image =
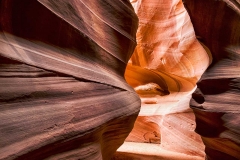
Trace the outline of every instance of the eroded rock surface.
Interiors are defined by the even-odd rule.
[[[127,158],[136,159],[164,159],[201,160],[205,157],[210,160],[221,159],[232,160],[239,159],[240,147],[239,109],[240,43],[240,5],[239,0],[173,0],[130,0],[139,19],[139,26],[137,34],[137,46],[132,57],[132,53],[136,45],[135,38],[138,20],[128,0],[115,1],[111,0],[56,0],[52,1],[42,0],[37,1],[25,0],[18,1],[12,0],[0,0],[0,155],[0,159],[110,159],[120,145],[119,152],[115,155],[115,159]],[[126,68],[125,78],[134,90],[125,82],[124,74]],[[140,103],[139,94],[142,108],[138,117]],[[132,124],[136,119],[135,128]],[[126,138],[125,145],[121,145]]]
[[[93,0],[70,1],[66,0],[56,1],[48,1],[42,0],[38,1],[26,0],[19,1],[11,0],[0,0],[0,7],[0,125],[0,159],[76,159],[110,159],[118,147],[122,144],[132,128],[140,107],[139,97],[123,78],[126,65],[136,45],[135,37],[138,20],[129,1]]]
[[[213,160],[217,159],[230,160],[240,159],[240,127],[239,123],[240,117],[240,108],[239,110],[240,102],[239,100],[240,96],[240,49],[240,2],[237,0],[230,1],[226,0],[219,1],[209,0],[185,0],[185,5],[191,18],[197,35],[200,39],[211,51],[213,59],[213,63],[204,74],[200,82],[198,82],[198,87],[193,96],[191,103],[191,107],[195,112],[197,125],[196,132],[200,134],[206,147],[205,151],[208,159]]]
[[[183,8],[181,1],[131,1],[140,20],[139,28],[137,34],[138,45],[127,68],[126,77],[129,83],[134,87],[136,91],[141,97],[142,105],[141,111],[134,128],[127,140],[126,147],[132,146],[135,150],[132,155],[126,152],[122,145],[120,155],[125,153],[126,157],[141,158],[138,151],[142,149],[142,142],[147,143],[155,143],[160,145],[148,145],[150,148],[145,155],[150,159],[159,158],[167,159],[170,157],[161,157],[163,154],[158,155],[151,151],[162,152],[161,148],[190,155],[196,155],[203,158],[205,149],[206,158],[212,160],[230,160],[240,159],[240,150],[239,99],[239,76],[240,70],[239,66],[240,42],[240,4],[238,0],[229,1],[225,0],[218,1],[214,0],[183,0],[184,4],[188,12]],[[201,135],[201,140],[194,132],[194,130]],[[196,125],[195,127],[194,119],[193,111],[196,117]],[[211,64],[205,73],[203,72],[209,64]],[[145,134],[149,135],[149,140],[145,139]],[[190,106],[192,110],[187,109],[191,98]],[[190,14],[191,21],[187,14]],[[205,146],[203,148],[202,140]],[[158,140],[152,141],[153,138]]]
[[[139,18],[139,27],[137,33],[137,46],[128,64],[125,75],[127,82],[134,88],[141,98],[142,105],[140,113],[133,130],[125,141],[130,142],[137,142],[141,151],[141,143],[154,143],[159,145],[152,145],[153,149],[159,147],[159,153],[163,149],[192,156],[192,159],[196,159],[195,155],[202,160],[205,156],[203,143],[199,135],[194,132],[196,126],[194,113],[189,106],[189,102],[192,94],[196,88],[196,83],[211,62],[211,52],[197,40],[190,18],[181,0],[152,1],[146,0],[140,1],[131,1]],[[156,155],[152,152],[153,159]]]

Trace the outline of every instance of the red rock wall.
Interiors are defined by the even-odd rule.
[[[240,43],[240,5],[239,0],[183,0],[163,0],[159,1],[147,0],[131,0],[132,4],[139,18],[139,27],[136,35],[138,20],[129,1],[95,0],[68,1],[64,0],[49,1],[45,0],[34,1],[26,0],[17,1],[13,0],[0,0],[0,155],[0,159],[110,159],[116,150],[124,141],[133,142],[137,149],[133,157],[143,159],[167,158],[166,154],[173,154],[170,159],[203,159],[206,152],[206,158],[211,160],[220,159],[232,160],[239,159],[240,147],[239,109]],[[138,118],[140,102],[135,90],[141,98],[141,110]],[[127,84],[124,78],[124,71],[126,79],[135,91]],[[127,65],[135,47],[134,54]],[[122,154],[128,157],[131,153]],[[178,153],[184,153],[181,158]],[[137,117],[134,129],[133,124]]]
[[[5,160],[14,159],[90,159],[110,159],[116,150],[125,140],[132,128],[140,108],[140,100],[136,93],[126,82],[123,77],[126,65],[136,45],[135,35],[138,24],[138,20],[129,1],[119,1],[115,2],[111,0],[95,1],[64,1],[40,1],[24,0],[20,1],[10,0],[0,0],[0,129],[0,158]]]
[[[196,34],[199,38],[211,51],[213,59],[213,63],[204,74],[200,82],[198,82],[198,88],[193,94],[193,98],[191,101],[191,108],[193,109],[196,116],[196,121],[197,125],[196,132],[200,134],[206,147],[205,151],[208,159],[213,160],[219,159],[224,160],[231,160],[240,159],[240,127],[239,123],[240,119],[240,112],[239,108],[240,104],[239,97],[240,99],[240,78],[239,80],[240,72],[240,2],[237,0],[230,1],[226,0],[219,1],[209,0],[185,0],[185,5],[191,18]]]
[[[195,128],[195,117],[193,112],[189,106],[191,95],[196,88],[196,83],[211,62],[211,56],[209,51],[206,47],[201,45],[197,39],[189,16],[181,0],[167,0],[163,1],[147,0],[131,1],[139,18],[139,27],[137,33],[137,45],[133,55],[130,60],[125,75],[126,79],[139,95],[141,99],[142,104],[140,113],[133,130],[125,141],[138,143],[140,149],[142,143],[157,143],[159,148],[193,156],[197,156],[203,159],[205,155],[204,150],[204,146],[200,137],[194,132]]]

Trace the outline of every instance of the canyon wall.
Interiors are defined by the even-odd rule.
[[[136,45],[135,37],[138,24],[138,19],[129,1],[93,0],[71,1],[66,0],[52,1],[42,0],[38,1],[26,0],[17,1],[13,0],[0,0],[0,120],[0,158],[5,160],[14,159],[86,159],[110,159],[117,149],[125,140],[132,128],[140,108],[140,101],[138,96],[135,92],[126,82],[124,78],[125,67]]]
[[[128,64],[125,74],[126,80],[135,90],[139,95],[141,99],[141,109],[133,130],[125,141],[135,143],[141,149],[142,143],[150,143],[149,147],[162,149],[191,156],[194,159],[202,159],[205,157],[204,148],[201,138],[194,130],[196,126],[194,113],[189,106],[189,102],[192,94],[196,88],[196,84],[206,69],[210,64],[212,60],[210,51],[197,40],[190,18],[181,0],[160,1],[152,0],[143,0],[139,1],[131,1],[139,20],[139,27],[137,33],[137,46]],[[153,156],[159,153],[148,153]]]
[[[40,0],[36,1],[26,0],[17,1],[13,0],[0,0],[0,155],[0,159],[112,159],[136,159],[201,160],[205,159],[214,160],[231,160],[240,159],[240,127],[239,123],[240,73],[240,0],[130,0],[121,0],[117,1],[109,0]]]
[[[240,5],[239,1],[190,0],[178,1],[180,0],[160,1],[133,0],[132,4],[139,18],[139,28],[137,34],[137,46],[127,68],[125,76],[129,84],[134,88],[141,98],[142,106],[133,130],[125,141],[131,142],[136,149],[143,151],[142,147],[147,147],[141,143],[151,143],[147,146],[156,152],[155,153],[145,149],[149,152],[145,154],[139,152],[133,151],[132,158],[137,156],[133,154],[142,154],[151,159],[157,158],[164,159],[161,149],[204,158],[206,153],[206,159],[215,160],[219,159],[224,160],[234,159],[239,159],[240,148],[239,142],[240,138],[239,111],[239,76],[240,70],[239,66],[240,42]],[[126,149],[132,144],[126,142]],[[119,151],[126,152],[123,146]],[[165,159],[174,159],[174,157],[169,158],[165,155]],[[191,110],[189,107],[190,102]]]
[[[207,0],[185,0],[185,5],[191,18],[196,34],[202,42],[211,50],[213,61],[198,83],[197,86],[198,86],[197,90],[193,93],[193,97],[190,104],[196,116],[196,121],[197,125],[196,132],[201,135],[203,141],[206,147],[205,151],[208,159],[211,160],[219,159],[224,160],[235,160],[240,159],[240,109],[239,110],[240,103],[239,99],[240,95],[240,48],[240,2],[237,0],[230,1],[226,0],[221,1]]]

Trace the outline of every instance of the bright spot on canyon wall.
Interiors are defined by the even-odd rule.
[[[233,97],[239,97],[239,78],[240,72],[239,63],[240,33],[239,2],[221,1],[215,2],[195,0],[194,1],[184,0],[185,6],[181,0],[162,1],[150,0],[132,0],[132,4],[139,19],[139,27],[137,33],[137,46],[128,64],[125,75],[127,81],[135,90],[141,98],[141,109],[132,131],[119,151],[124,153],[131,147],[133,153],[143,155],[151,159],[158,157],[160,159],[169,158],[162,155],[163,150],[172,151],[180,154],[169,159],[176,159],[181,157],[180,153],[191,155],[190,159],[218,159],[240,159],[239,138],[239,129],[240,125],[235,124],[239,122],[239,111],[238,106],[240,102]],[[224,12],[214,19],[213,12],[220,14],[220,10]],[[203,74],[209,65],[211,65],[205,74]],[[227,15],[232,16],[231,19],[227,19]],[[223,36],[227,33],[235,35],[231,35]],[[195,34],[194,27],[198,28]],[[229,27],[223,30],[223,26]],[[215,19],[217,22],[211,22]],[[132,155],[128,157],[137,157]]]
[[[133,54],[129,62],[125,74],[126,80],[135,90],[141,98],[141,109],[133,130],[126,140],[125,145],[138,145],[139,148],[144,147],[148,154],[154,155],[155,150],[152,148],[158,148],[179,153],[193,156],[197,159],[205,156],[203,143],[200,136],[194,132],[196,126],[194,113],[189,106],[190,99],[192,94],[196,88],[196,84],[199,79],[211,62],[211,54],[208,49],[199,42],[195,35],[194,29],[189,16],[181,0],[165,1],[160,2],[155,0],[149,1],[142,1],[133,1],[132,3],[139,20],[139,27],[137,33],[137,45]]]

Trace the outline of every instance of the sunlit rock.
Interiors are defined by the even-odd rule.
[[[206,158],[210,160],[231,160],[240,159],[239,90],[240,78],[240,0],[123,0],[119,1],[109,0],[80,0],[76,1],[58,0],[51,1],[47,0],[0,0],[0,159],[92,159],[139,159],[202,160]]]
[[[204,159],[205,154],[204,151],[204,145],[199,135],[195,133],[196,124],[194,114],[188,105],[192,94],[196,88],[196,83],[212,61],[210,52],[207,47],[202,45],[197,39],[189,16],[181,0],[159,1],[151,1],[143,0],[141,1],[132,1],[132,4],[139,18],[139,27],[137,33],[137,46],[128,64],[125,74],[126,80],[135,90],[139,94],[142,103],[140,113],[133,130],[125,141],[130,142],[135,142],[141,151],[142,143],[159,144],[157,145],[148,145],[153,148],[158,147],[160,153],[162,149],[187,155],[193,159],[197,158]],[[121,147],[120,151],[124,152],[124,148],[128,143]],[[157,155],[151,152],[152,158]],[[143,152],[142,154],[148,154]]]

